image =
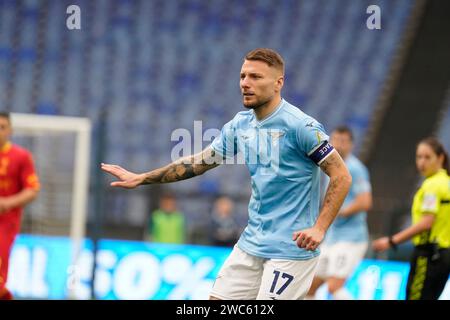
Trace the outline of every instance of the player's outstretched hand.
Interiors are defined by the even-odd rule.
[[[313,227],[311,228],[294,232],[293,235],[293,241],[297,241],[297,246],[304,249],[312,251],[317,249],[317,248],[323,240],[325,233],[321,230],[319,228]]]
[[[374,251],[381,252],[385,251],[390,248],[389,238],[387,237],[384,237],[377,239],[372,242],[372,246]]]
[[[114,181],[109,185],[116,187],[121,187],[131,189],[136,187],[143,182],[145,178],[143,174],[138,174],[128,171],[121,167],[117,165],[106,164],[102,163],[101,165],[101,169],[106,172],[109,173],[119,179],[119,181]]]

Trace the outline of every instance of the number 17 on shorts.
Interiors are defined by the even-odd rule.
[[[306,295],[311,285],[318,257],[307,260],[285,260],[271,259],[266,261],[262,278],[260,291],[259,291],[257,299],[262,299],[266,300],[270,299],[275,300],[302,300]]]

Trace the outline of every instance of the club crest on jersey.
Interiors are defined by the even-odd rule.
[[[273,145],[277,145],[280,138],[285,135],[285,132],[279,131],[275,131],[277,132],[269,132],[270,137],[271,135],[272,143]]]

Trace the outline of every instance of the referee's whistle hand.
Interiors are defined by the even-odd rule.
[[[101,169],[106,172],[112,175],[118,179],[118,181],[111,182],[110,185],[114,187],[120,187],[130,189],[134,188],[138,186],[143,182],[145,178],[143,174],[138,174],[128,171],[121,167],[117,165],[107,164],[101,163]]]
[[[293,233],[293,241],[296,241],[298,247],[301,248],[308,250],[309,251],[315,251],[322,241],[324,237],[324,232],[317,228],[312,227],[314,228],[304,229],[306,230],[297,231]]]

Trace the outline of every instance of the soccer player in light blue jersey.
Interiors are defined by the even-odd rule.
[[[343,158],[352,177],[352,186],[337,217],[329,229],[320,251],[322,251],[313,283],[306,299],[313,299],[317,290],[325,281],[329,292],[335,300],[349,300],[353,298],[344,286],[347,279],[358,265],[363,258],[367,250],[368,244],[368,229],[366,219],[367,211],[372,207],[372,198],[371,187],[368,170],[361,161],[356,158],[352,153],[353,145],[353,135],[351,129],[346,126],[340,126],[334,130],[331,136],[331,143]]]
[[[139,185],[174,182],[200,175],[222,163],[232,163],[237,159],[236,154],[241,154],[250,172],[252,193],[248,208],[249,216],[248,224],[238,242],[220,270],[210,295],[210,299],[303,299],[311,285],[320,252],[317,248],[322,241],[328,228],[336,216],[351,186],[351,177],[343,160],[330,143],[322,125],[282,98],[280,93],[284,83],[284,61],[278,53],[270,49],[255,49],[246,55],[240,73],[240,85],[245,111],[240,112],[222,128],[221,134],[201,153],[180,159],[166,166],[146,173],[136,174],[115,165],[102,164],[102,169],[118,178],[112,185],[131,189]],[[319,209],[319,178],[320,168],[331,178],[321,211]]]

